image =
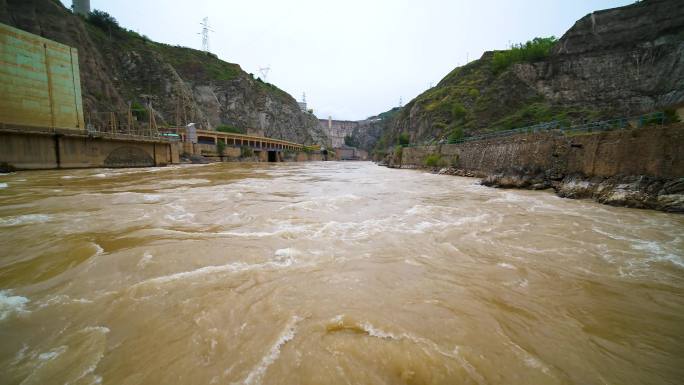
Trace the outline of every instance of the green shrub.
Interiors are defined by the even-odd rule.
[[[441,161],[441,155],[439,154],[431,154],[426,157],[425,161],[425,165],[429,167],[437,167]]]
[[[394,155],[395,159],[397,159],[401,160],[401,159],[403,152],[403,147],[399,145],[395,147],[394,151]]]
[[[222,156],[224,153],[226,145],[223,140],[218,140],[216,144],[216,150],[218,154]]]
[[[681,121],[681,120],[676,111],[677,110],[671,109],[665,109],[664,112],[665,118],[665,122],[666,124],[671,123],[676,123]]]
[[[456,102],[453,102],[451,110],[451,115],[453,120],[457,120],[465,118],[467,111],[465,107],[460,103]]]
[[[345,135],[344,140],[344,144],[351,147],[357,147],[359,146],[359,142],[357,138],[352,135]]]
[[[404,146],[409,144],[410,140],[409,134],[406,132],[404,132],[399,135],[398,140],[399,145],[400,145]]]
[[[111,32],[112,30],[116,30],[120,28],[117,20],[106,12],[96,9],[89,13],[87,20],[93,25],[107,32]]]
[[[555,44],[558,39],[554,36],[543,38],[537,37],[530,41],[514,45],[508,50],[495,52],[492,61],[492,69],[495,74],[503,72],[513,64],[523,62],[534,62],[542,60],[548,57],[550,50]]]
[[[432,123],[432,129],[436,131],[441,131],[447,128],[447,124],[439,121],[437,122]]]
[[[232,126],[231,125],[221,124],[216,127],[216,131],[228,133],[233,133],[244,134],[246,130]]]
[[[472,88],[468,91],[468,93],[472,98],[476,98],[479,97],[480,93],[478,89]]]
[[[253,150],[249,147],[241,147],[241,155],[239,155],[243,158],[248,158],[253,156],[254,154]]]
[[[131,104],[131,110],[132,114],[136,117],[138,121],[147,121],[149,117],[149,114],[147,109],[138,102],[134,100]]]
[[[462,127],[454,127],[449,134],[447,139],[449,143],[454,143],[458,141],[463,138],[464,134]]]

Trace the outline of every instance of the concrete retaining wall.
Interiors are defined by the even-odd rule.
[[[164,142],[121,140],[89,137],[84,135],[43,134],[23,132],[0,132],[0,163],[5,163],[17,169],[87,168],[92,167],[132,167],[159,166],[179,162],[178,147]]]
[[[553,132],[515,136],[440,146],[408,147],[403,149],[400,164],[402,168],[425,167],[426,158],[432,154],[440,154],[441,166],[451,166],[484,174],[503,172],[513,169],[537,169],[561,175],[578,174],[589,176],[609,177],[616,175],[647,175],[656,177],[673,178],[684,176],[684,123],[675,125],[567,136]]]

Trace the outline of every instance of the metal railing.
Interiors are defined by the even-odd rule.
[[[104,129],[99,127],[88,126],[86,131],[89,136],[96,137],[116,138],[121,139],[143,140],[166,141],[176,141],[180,139],[174,138],[158,131],[144,130],[129,130],[122,127],[108,128]]]
[[[118,139],[165,141],[176,141],[180,139],[166,132],[161,132],[157,128],[154,111],[149,104],[146,111],[148,117],[146,122],[140,121],[136,118],[133,109],[129,106],[128,112],[89,112],[87,115],[86,131],[89,136],[98,137],[104,137]]]
[[[606,120],[571,125],[567,125],[559,121],[551,121],[509,130],[500,131],[452,140],[443,139],[438,141],[434,139],[423,144],[414,144],[404,145],[401,147],[410,147],[427,146],[441,144],[455,144],[523,134],[528,134],[542,132],[547,132],[556,130],[559,134],[563,134],[579,132],[595,132],[617,130],[631,128],[637,128],[649,125],[664,125],[667,116],[662,112],[655,112],[647,114],[631,117]]]

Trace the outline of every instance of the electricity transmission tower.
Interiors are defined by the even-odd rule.
[[[202,38],[202,50],[206,52],[209,52],[209,32],[214,32],[214,30],[210,28],[209,24],[208,17],[204,17],[201,24],[202,26],[202,30],[200,34],[201,34]]]
[[[267,77],[270,70],[270,65],[268,66],[259,68],[258,71],[260,72],[262,80],[265,82],[267,82]]]
[[[400,95],[399,102],[399,106],[400,108],[403,107],[403,99]]]

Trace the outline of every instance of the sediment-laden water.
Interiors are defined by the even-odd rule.
[[[417,171],[384,169],[369,163],[219,164],[148,169],[19,172],[0,176],[0,381],[4,384],[565,384],[680,384],[684,376],[684,216],[658,212],[610,207],[587,201],[565,200],[547,192],[490,189],[478,185],[476,179],[434,175]]]

